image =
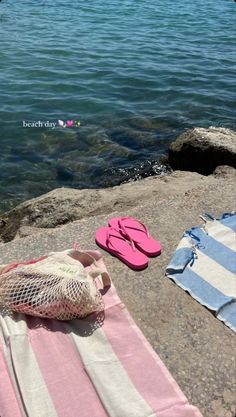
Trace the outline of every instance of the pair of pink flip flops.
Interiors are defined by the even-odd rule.
[[[105,227],[99,228],[96,232],[96,242],[99,246],[118,258],[133,269],[140,270],[147,267],[149,261],[148,257],[158,256],[161,252],[161,244],[150,235],[145,225],[133,218],[125,217],[121,217],[119,218],[113,218],[108,221],[109,227]]]

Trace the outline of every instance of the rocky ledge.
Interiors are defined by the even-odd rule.
[[[228,165],[236,168],[236,132],[229,129],[223,128],[209,127],[208,129],[200,128],[196,128],[187,131],[178,137],[171,145],[169,151],[169,163],[173,169],[198,172],[204,175],[210,175],[218,165]]]
[[[211,184],[212,178],[208,179],[196,174],[196,172],[204,175],[213,174],[213,178],[222,178],[229,177],[231,182],[235,180],[236,156],[236,133],[230,129],[210,127],[209,129],[197,128],[187,131],[176,139],[169,148],[169,154],[166,160],[173,170],[195,171],[195,175],[190,172],[177,173],[173,172],[165,176],[156,176],[110,188],[102,189],[87,189],[81,190],[65,188],[59,188],[41,196],[25,202],[0,216],[0,241],[7,242],[17,237],[21,237],[45,229],[53,228],[84,218],[96,215],[109,213],[115,210],[121,210],[127,207],[135,207],[157,195],[162,199],[171,194],[176,195],[190,188],[204,183]]]
[[[179,287],[165,277],[165,269],[184,231],[191,227],[203,224],[198,215],[207,212],[217,216],[225,212],[235,210],[236,197],[235,186],[235,169],[231,166],[220,166],[216,168],[212,174],[207,176],[194,172],[174,171],[170,175],[153,177],[111,188],[98,190],[78,190],[62,188],[23,203],[1,216],[0,233],[2,241],[0,245],[0,264],[31,259],[56,250],[62,250],[70,247],[78,240],[82,248],[97,248],[94,239],[96,228],[106,224],[110,216],[130,216],[138,218],[147,225],[152,235],[161,241],[163,249],[161,256],[151,259],[149,266],[145,271],[137,272],[130,269],[116,258],[103,251],[106,264],[119,294],[137,323],[151,344],[168,368],[191,403],[199,407],[205,417],[235,417],[235,355],[233,354],[235,346],[235,334],[210,312]],[[224,133],[225,140],[219,140],[222,130],[210,129],[201,134],[205,139],[208,133],[213,138],[213,132],[218,133],[215,149],[218,155],[217,164],[225,163],[235,166],[231,157],[224,159],[230,147],[235,158],[235,134],[229,131],[229,141],[226,140],[226,129]],[[213,165],[207,149],[208,159],[200,160],[198,167],[211,164],[211,170],[216,165],[216,159]],[[194,128],[194,134],[199,133],[203,131]],[[185,134],[193,135],[191,130]],[[200,138],[196,143],[198,149]],[[208,174],[210,169],[204,169]]]

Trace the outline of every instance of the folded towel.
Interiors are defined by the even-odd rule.
[[[169,264],[166,269],[167,276],[172,279],[180,286],[191,294],[194,298],[207,307],[215,312],[216,316],[232,329],[236,332],[236,240],[236,213],[224,213],[219,219],[215,219],[210,216],[203,227],[195,227],[190,230],[186,231],[177,248]]]

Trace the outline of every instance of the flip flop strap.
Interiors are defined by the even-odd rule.
[[[134,220],[142,226],[143,226],[145,232],[148,238],[150,237],[150,235],[146,226],[141,222],[139,220],[133,219],[129,217],[123,217],[118,220],[118,222],[119,226],[123,233],[131,240],[132,240],[129,234],[126,229],[127,228],[128,230],[129,226],[124,226],[126,225],[122,224],[123,221],[123,224],[125,220],[130,220],[134,221]],[[138,228],[133,228],[133,229],[141,231],[143,231],[144,230],[137,229]]]
[[[112,236],[125,241],[132,247],[133,251],[137,251],[136,250],[134,243],[132,239],[129,240],[131,241],[128,241],[121,235],[119,230],[115,228],[111,227],[109,227],[107,231],[106,242],[107,246],[111,249],[118,254],[123,255],[122,252],[121,252],[118,250],[116,248],[112,243],[110,237]],[[115,235],[112,235],[112,230],[113,230],[119,233],[119,236]]]

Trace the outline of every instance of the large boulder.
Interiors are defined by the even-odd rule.
[[[196,128],[187,131],[181,135],[170,145],[169,152],[169,163],[174,170],[178,170],[195,171],[204,175],[208,175],[212,173],[218,165],[228,165],[236,168],[236,132],[229,129],[223,128],[209,127],[208,129],[202,128]]]

